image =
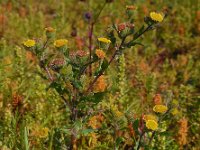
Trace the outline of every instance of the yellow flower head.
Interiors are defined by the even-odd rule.
[[[158,127],[158,123],[154,120],[147,120],[146,123],[146,127],[149,129],[153,130],[157,130]]]
[[[145,121],[152,120],[156,121],[157,123],[158,120],[156,116],[149,114],[150,115],[145,115],[144,118]]]
[[[158,22],[162,22],[164,17],[163,14],[154,12],[151,12],[150,14],[150,18],[154,21]]]
[[[153,99],[154,100],[154,104],[157,105],[163,104],[162,103],[162,98],[160,94],[156,94]]]
[[[69,40],[64,39],[60,39],[55,41],[54,42],[54,46],[58,48],[63,46],[67,45],[68,41]]]
[[[95,54],[99,57],[98,58],[102,59],[105,58],[105,52],[104,51],[100,49],[96,49],[96,50]]]
[[[153,111],[160,113],[164,113],[168,110],[167,106],[163,105],[156,105],[153,107]]]
[[[55,29],[51,27],[47,27],[46,29],[45,27],[46,32],[55,32],[56,30]]]
[[[23,45],[27,47],[31,47],[35,46],[36,43],[35,40],[32,40],[28,39],[28,40],[23,42]]]
[[[99,43],[100,42],[107,43],[108,44],[112,42],[108,39],[106,38],[105,38],[98,38]]]

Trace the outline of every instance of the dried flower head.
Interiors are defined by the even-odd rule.
[[[14,93],[13,96],[12,101],[12,105],[14,112],[18,106],[19,107],[22,103],[23,97],[21,95]]]
[[[96,82],[95,86],[94,87],[95,92],[104,92],[107,86],[106,80],[103,74],[102,76],[100,76]]]
[[[97,124],[98,122],[96,116],[94,116],[90,118],[88,123],[88,127],[89,126],[93,129],[97,129]]]
[[[118,25],[118,31],[122,31],[123,30],[126,28],[126,24],[124,23],[122,23]]]
[[[30,48],[30,47],[34,47],[36,43],[35,40],[28,39],[28,40],[23,42],[23,45]]]
[[[92,127],[92,129],[97,129],[101,127],[102,123],[102,122],[104,119],[104,117],[100,114],[98,115],[96,115],[90,118],[88,124],[88,126]]]
[[[60,69],[61,69],[61,67],[65,64],[65,60],[62,58],[56,58],[52,60],[49,64],[49,66],[52,70],[57,71]]]
[[[58,48],[62,47],[66,45],[67,45],[68,41],[69,40],[63,39],[59,39],[55,41],[54,42],[54,46]]]
[[[101,37],[102,38],[98,38],[99,43],[100,42],[107,43],[108,44],[112,42],[109,40],[109,39]]]
[[[77,51],[76,51],[75,55],[79,57],[83,57],[88,55],[88,52],[87,52],[83,50],[79,50]]]
[[[179,126],[178,137],[178,142],[180,146],[182,146],[187,144],[187,139],[188,125],[188,120],[186,118],[182,118],[179,122]]]
[[[153,99],[155,105],[159,105],[162,104],[162,98],[160,94],[156,94]]]
[[[156,105],[153,107],[153,111],[157,112],[158,113],[164,113],[168,110],[167,106],[163,105]]]
[[[154,21],[158,22],[162,22],[164,17],[164,15],[160,13],[152,12],[150,14],[150,18]]]
[[[147,120],[146,123],[146,127],[149,129],[153,130],[157,130],[158,127],[158,123],[154,120]]]
[[[97,58],[104,59],[106,54],[105,53],[104,51],[100,49],[96,49],[96,50],[95,54],[99,57]]]

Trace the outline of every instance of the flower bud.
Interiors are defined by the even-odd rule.
[[[133,33],[134,31],[134,24],[128,23],[122,23],[118,25],[117,28],[118,32],[120,36],[120,38],[123,38]]]
[[[129,18],[133,15],[133,11],[137,8],[133,5],[130,5],[126,6],[126,12]]]
[[[63,39],[59,39],[54,41],[54,46],[65,55],[68,56],[69,54],[67,47],[68,41],[69,40]]]
[[[50,39],[55,37],[55,34],[56,30],[55,29],[51,27],[47,27],[46,29],[45,27],[46,35],[47,39]]]

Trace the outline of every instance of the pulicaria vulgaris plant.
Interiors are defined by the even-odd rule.
[[[70,48],[70,40],[64,38],[60,39],[56,39],[56,29],[49,27],[45,28],[46,36],[45,40],[39,40],[27,39],[23,44],[26,50],[31,51],[38,59],[40,66],[46,75],[50,83],[48,89],[55,89],[64,103],[64,105],[69,111],[68,130],[69,139],[67,146],[71,149],[78,149],[78,140],[85,135],[91,135],[93,138],[93,143],[95,143],[96,136],[95,132],[101,133],[100,129],[102,126],[98,124],[103,122],[104,118],[102,114],[93,117],[89,119],[90,110],[100,103],[106,94],[108,83],[106,76],[106,71],[114,60],[123,54],[125,50],[139,44],[138,40],[144,33],[154,29],[159,23],[163,21],[164,17],[163,13],[151,12],[148,17],[144,17],[144,25],[139,29],[134,24],[134,12],[135,6],[126,6],[126,14],[128,19],[124,22],[119,24],[114,24],[108,27],[106,36],[94,39],[92,31],[98,17],[90,20],[91,24],[88,48],[89,49],[73,51]],[[139,149],[144,142],[142,137],[148,132],[152,132],[152,133],[148,141],[149,145],[152,142],[155,132],[158,128],[160,122],[159,117],[153,114],[146,114],[139,120],[129,120],[128,130],[130,130],[131,136],[130,138],[134,138],[138,141],[131,146],[134,148]],[[159,96],[157,95],[153,111],[160,116],[165,114],[169,111],[168,107],[164,104]],[[113,134],[113,144],[115,149],[117,149],[122,141],[118,134]],[[85,123],[86,129],[81,131],[73,126],[78,122]],[[114,109],[118,117],[123,116],[118,110]],[[114,132],[117,133],[117,127],[114,127]],[[85,120],[89,120],[89,123],[87,124]],[[109,126],[105,126],[105,128],[109,128]],[[89,144],[91,144],[91,138]]]

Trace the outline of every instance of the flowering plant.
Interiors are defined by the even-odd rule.
[[[120,135],[121,130],[117,125],[121,120],[126,120],[128,124],[127,130],[130,130],[129,138],[138,140],[136,143],[126,144],[137,149],[138,149],[143,145],[142,142],[144,135],[149,132],[154,131],[149,141],[150,144],[157,129],[158,131],[159,119],[155,116],[147,115],[143,118],[134,119],[127,114],[118,109],[118,107],[115,103],[110,109],[97,113],[93,112],[96,108],[108,94],[109,88],[109,81],[106,75],[110,65],[116,60],[120,59],[120,55],[124,55],[124,51],[139,44],[142,45],[138,40],[144,33],[154,29],[158,23],[162,22],[164,18],[163,14],[151,12],[149,16],[144,19],[145,24],[140,28],[135,27],[133,17],[135,6],[127,6],[126,11],[127,19],[124,23],[114,24],[108,27],[106,36],[95,39],[93,37],[93,28],[103,8],[100,10],[99,15],[91,21],[91,16],[87,13],[87,19],[90,20],[89,43],[88,49],[72,51],[70,47],[70,40],[65,39],[56,39],[55,36],[56,31],[53,27],[48,27],[45,29],[46,33],[46,38],[44,41],[40,40],[28,40],[23,43],[24,47],[38,57],[39,65],[45,72],[49,81],[49,85],[47,90],[52,89],[56,90],[63,102],[63,104],[69,114],[68,120],[68,124],[62,131],[71,139],[67,141],[67,146],[72,149],[77,149],[79,144],[80,143],[89,136],[88,145],[91,146],[97,142],[97,137],[96,132],[102,133],[106,132],[106,128],[111,128],[114,130],[113,137],[113,144],[115,149],[119,148],[123,140]],[[158,113],[165,114],[168,112],[168,108],[163,104],[158,104],[154,106],[153,110]],[[104,122],[106,116],[114,117],[114,121],[106,124]],[[105,111],[108,115],[103,115]],[[146,126],[144,126],[144,122],[146,122]],[[46,129],[45,133],[49,132]],[[95,40],[97,43],[93,44]]]

